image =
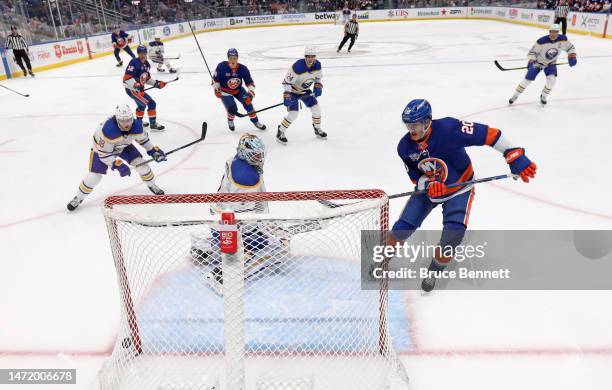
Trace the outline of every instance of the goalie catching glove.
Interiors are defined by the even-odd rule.
[[[147,151],[147,154],[151,156],[155,161],[159,163],[159,162],[166,161],[167,159],[165,152],[158,147],[159,146],[154,146],[151,150]]]

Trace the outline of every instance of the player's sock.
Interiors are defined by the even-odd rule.
[[[556,81],[556,76],[552,75],[548,75],[546,79],[546,83],[543,89],[540,97],[540,101],[542,105],[546,105],[547,103],[547,98],[554,86]]]
[[[102,175],[97,173],[90,172],[82,181],[79,186],[77,193],[73,199],[68,203],[67,207],[69,211],[73,211],[82,203],[86,196],[90,194],[98,183],[102,180]]]
[[[516,88],[514,95],[510,98],[509,103],[512,104],[517,100],[519,96],[528,86],[531,82],[531,80],[523,79]]]

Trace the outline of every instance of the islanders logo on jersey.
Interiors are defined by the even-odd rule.
[[[227,83],[228,88],[233,89],[239,88],[242,82],[240,78],[235,77],[228,80]]]
[[[418,166],[419,170],[423,172],[427,177],[445,182],[448,175],[448,169],[446,163],[442,160],[438,158],[432,157],[427,157],[419,162],[417,166]]]
[[[556,48],[552,48],[548,50],[547,50],[545,54],[545,56],[548,60],[552,60],[556,58],[558,56],[559,52],[560,51]]]
[[[140,83],[145,84],[150,78],[150,77],[149,73],[145,71],[141,74],[139,79],[140,81]]]

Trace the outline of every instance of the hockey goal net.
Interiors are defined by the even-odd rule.
[[[361,230],[386,230],[388,226],[388,197],[380,190],[343,191],[145,196],[114,196],[106,199],[103,207],[121,295],[121,316],[119,332],[112,355],[104,365],[99,376],[101,389],[229,389],[287,390],[302,389],[406,389],[408,378],[392,346],[387,320],[388,294],[383,284],[378,291],[361,290]],[[221,253],[219,244],[227,244],[222,233],[229,228],[238,236],[236,253]],[[223,225],[218,210],[233,210],[234,224]]]

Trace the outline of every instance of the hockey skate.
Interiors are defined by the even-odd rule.
[[[123,61],[121,61],[117,63],[116,67],[120,67],[123,66]]]
[[[223,293],[223,275],[221,267],[215,267],[209,272],[205,276],[206,280],[211,287],[217,294],[222,295]]]
[[[313,124],[313,128],[316,136],[320,139],[327,139],[327,133],[326,133],[321,129],[319,128],[318,130]]]
[[[155,184],[150,184],[149,183],[148,188],[153,194],[158,195],[164,195],[165,193],[164,191]]]
[[[228,126],[230,131],[235,131],[235,127],[234,122],[233,120],[228,120]]]
[[[157,70],[159,72],[165,72],[165,69],[164,69],[160,67],[158,67]]]
[[[276,138],[279,143],[283,145],[285,145],[289,142],[288,141],[283,130],[282,131],[280,124],[278,127]]]
[[[267,129],[266,125],[261,123],[262,122],[258,122],[254,123],[255,127],[260,130],[262,130],[262,131]]]
[[[29,74],[31,77],[35,77],[35,74],[31,71],[33,70],[29,70]]]
[[[166,127],[162,125],[157,123],[151,123],[150,125],[150,129],[153,131],[163,131],[165,128]],[[146,128],[146,126],[143,122],[143,126],[145,126]]]
[[[545,94],[541,94],[540,98],[540,102],[542,106],[545,106],[547,103],[547,98]]]
[[[518,98],[518,94],[515,93],[509,100],[510,101],[508,101],[511,106]]]
[[[74,211],[82,202],[83,200],[75,196],[67,205],[67,209],[70,211]]]
[[[177,70],[174,68],[170,68],[169,71],[169,73],[177,73]]]

